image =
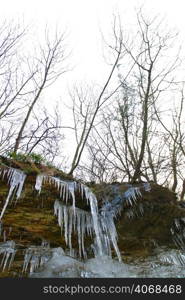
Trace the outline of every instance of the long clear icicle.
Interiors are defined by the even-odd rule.
[[[84,189],[86,199],[89,201],[91,210],[92,218],[93,219],[94,229],[96,236],[97,243],[99,255],[103,255],[102,244],[100,229],[99,225],[98,214],[98,210],[97,199],[96,197],[88,187],[84,185],[83,187]]]

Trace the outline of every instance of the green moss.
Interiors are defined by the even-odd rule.
[[[4,168],[9,167],[20,169],[26,173],[28,175],[32,175],[34,176],[41,173],[44,173],[49,175],[58,177],[64,180],[74,180],[74,178],[61,170],[60,170],[56,168],[51,164],[45,161],[46,160],[38,155],[40,154],[31,153],[30,155],[19,153],[18,154],[13,153],[10,155],[13,158],[0,156],[0,167]]]
[[[8,154],[8,158],[18,161],[23,162],[30,162],[30,161],[37,164],[41,164],[41,163],[45,162],[45,159],[39,154],[33,152],[31,153],[13,152],[9,152]]]

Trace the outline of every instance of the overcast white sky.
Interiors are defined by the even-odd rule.
[[[32,24],[32,28],[37,32],[47,24],[50,27],[56,28],[56,24],[60,30],[67,29],[68,35],[68,47],[72,52],[72,57],[70,57],[71,64],[75,67],[73,71],[65,75],[54,89],[57,96],[66,98],[65,95],[66,88],[76,81],[97,82],[103,83],[108,70],[102,55],[102,46],[100,30],[107,36],[111,30],[112,13],[119,13],[125,24],[132,24],[135,16],[135,9],[139,7],[143,4],[146,11],[152,15],[161,14],[161,16],[166,16],[166,20],[170,28],[176,27],[180,32],[183,40],[185,36],[185,0],[93,0],[32,0],[28,1],[24,0],[0,0],[0,19],[14,20],[23,19],[25,24]]]
[[[100,32],[100,28],[106,34],[110,29],[113,12],[119,12],[125,23],[132,23],[132,19],[134,16],[134,9],[144,4],[145,9],[150,12],[148,13],[165,15],[170,27],[176,27],[185,35],[185,19],[184,15],[185,7],[185,1],[181,0],[147,0],[143,1],[137,0],[54,0],[33,0],[29,1],[21,0],[0,0],[0,17],[8,19],[18,19],[23,17],[26,24],[35,24],[37,30],[42,27],[47,23],[51,27],[56,25],[56,23],[61,30],[66,27],[69,34],[68,41],[69,49],[73,49],[73,64],[76,66],[70,77],[66,76],[71,80],[71,76],[77,80],[85,78],[95,80],[103,78],[105,64],[102,55],[102,48]]]

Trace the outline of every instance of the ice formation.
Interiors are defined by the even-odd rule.
[[[90,278],[110,278],[127,277],[132,274],[128,271],[128,268],[126,264],[122,262],[122,263],[112,259],[108,256],[104,256],[102,257],[98,257],[89,259],[85,264],[84,271],[85,272],[81,272],[81,277]]]
[[[139,203],[136,208],[132,209],[134,208],[131,208],[127,209],[126,213],[124,214],[130,219],[134,219],[132,218],[143,216],[144,214],[144,207],[142,203]]]
[[[23,269],[22,272],[26,272],[28,268],[29,265],[30,267],[30,273],[32,273],[38,268],[42,266],[48,262],[52,255],[52,251],[48,243],[42,243],[42,245],[40,246],[30,246],[30,247],[26,249],[24,259]]]
[[[111,242],[119,261],[121,262],[122,261],[121,256],[117,243],[117,238],[118,240],[116,228],[114,222],[114,216],[108,212],[108,214],[105,210],[104,212],[101,212],[100,223],[100,228],[102,229],[101,234],[103,242],[104,240],[103,244],[105,245],[103,253],[105,255],[107,255],[111,257]],[[99,256],[99,253],[98,254]]]
[[[13,263],[16,251],[15,246],[15,242],[13,241],[8,241],[6,242],[0,243],[0,255],[3,254],[3,257],[1,261],[1,265],[0,265],[3,271],[4,271],[8,264],[8,269],[10,269],[12,263]],[[9,260],[9,265],[8,263]]]
[[[100,255],[104,254],[102,251],[102,246],[101,235],[99,227],[98,212],[97,200],[96,197],[88,187],[83,184],[74,182],[64,181],[58,178],[50,176],[46,176],[42,177],[38,174],[36,181],[36,186],[37,190],[41,191],[42,182],[47,182],[54,185],[58,190],[60,198],[67,204],[69,196],[72,198],[72,208],[69,209],[67,206],[59,206],[59,204],[55,205],[55,213],[58,212],[58,219],[60,219],[62,215],[64,219],[65,233],[65,238],[67,245],[68,243],[71,250],[71,238],[72,226],[76,221],[76,216],[82,216],[83,214],[78,211],[76,215],[75,211],[76,209],[75,200],[75,192],[77,189],[81,191],[82,199],[84,195],[86,200],[89,203],[91,211],[92,220],[92,224],[96,237],[97,244]],[[77,218],[77,224],[78,228],[77,230],[78,234],[79,248],[79,252],[81,255],[81,251],[85,256],[84,241],[83,243],[85,229],[80,230],[80,225],[82,229],[85,224],[86,218],[81,217]],[[69,225],[70,225],[68,230],[68,216],[69,218]],[[68,231],[70,235],[68,239],[67,235]],[[61,227],[61,223],[59,220],[59,224]]]
[[[117,233],[114,220],[123,208],[123,204],[124,202],[132,206],[141,195],[141,189],[148,191],[150,190],[150,186],[148,183],[144,183],[141,187],[133,187],[129,184],[127,191],[121,194],[115,186],[115,191],[116,197],[111,202],[107,200],[99,211],[98,206],[98,202],[96,197],[89,187],[79,182],[63,180],[57,177],[50,176],[46,174],[38,174],[36,178],[35,189],[40,193],[42,189],[42,185],[47,183],[55,186],[59,193],[59,200],[56,200],[54,206],[54,212],[58,219],[58,224],[64,232],[65,240],[71,255],[73,250],[72,245],[72,234],[76,233],[78,237],[79,255],[85,258],[87,255],[85,250],[84,241],[86,235],[92,236],[94,239],[93,249],[96,256],[102,256],[106,255],[111,256],[111,248],[113,247],[120,262],[121,261],[121,257],[117,243]],[[11,168],[0,170],[0,175],[3,179],[6,174],[10,187],[9,192],[0,216],[0,221],[1,221],[10,199],[15,191],[17,199],[20,197],[26,176],[23,171]],[[42,263],[42,261],[37,254],[37,250],[30,247],[25,254],[25,263],[23,269],[25,271],[30,263],[31,270],[33,270]],[[88,202],[90,208],[90,212],[84,211],[76,207],[75,192],[81,193],[81,198]],[[67,202],[72,199],[72,206]],[[139,210],[143,213],[142,208]]]
[[[35,189],[40,192],[38,193],[40,194],[42,187],[42,183],[45,175],[43,174],[38,174],[36,178]]]
[[[169,250],[162,248],[158,248],[156,253],[151,256],[146,258],[141,261],[140,259],[135,259],[133,263],[129,264],[121,263],[109,256],[104,255],[89,259],[87,259],[83,262],[75,258],[68,256],[61,247],[51,249],[48,244],[43,243],[41,246],[32,246],[25,250],[23,272],[28,272],[30,277],[39,278],[45,277],[46,278],[70,278],[68,277],[77,278],[104,278],[145,277],[169,277],[167,278],[178,277],[183,278],[185,275],[184,267],[185,263],[185,256],[181,251],[174,249]],[[0,255],[2,255],[1,268],[2,266],[3,272],[6,268],[10,269],[12,263],[16,252],[19,250],[13,241],[8,241],[5,243],[0,243]]]
[[[80,209],[76,207],[74,211],[73,206],[69,206],[65,205],[60,201],[56,200],[54,206],[54,214],[59,217],[58,218],[58,223],[61,228],[61,231],[64,230],[65,241],[70,250],[70,256],[72,253],[72,232],[77,233],[78,239],[79,253],[79,255],[81,258],[83,253],[83,257],[86,257],[86,253],[84,245],[84,236],[87,235],[93,236],[92,235],[94,231],[92,215],[90,213]]]
[[[120,186],[115,186],[113,191],[114,191],[115,196],[116,195],[112,201],[105,201],[103,206],[100,211],[105,211],[110,213],[108,214],[112,214],[115,219],[119,214],[120,214],[123,209],[123,204],[125,203],[131,207],[135,204],[136,204],[137,199],[141,197],[142,195],[141,191],[142,189],[145,191],[150,191],[151,189],[149,182],[148,184],[145,183],[139,187],[133,187],[130,185],[128,185],[128,189],[125,192],[121,193],[120,194],[119,187]],[[139,209],[142,215],[144,213],[143,208],[143,207],[139,205]]]
[[[151,186],[149,182],[145,182],[144,184],[143,182],[143,186],[144,190],[150,192],[151,190]]]
[[[64,251],[61,247],[57,248],[53,248],[52,251],[52,256],[50,260],[43,266],[42,270],[37,270],[39,271],[30,274],[30,277],[39,278],[53,278],[51,277],[57,278],[55,277],[62,278],[70,278],[68,277],[76,278],[81,277],[81,273],[84,272],[84,263],[66,255]]]
[[[171,229],[172,238],[177,247],[183,250],[185,249],[185,218],[175,218],[173,223]]]
[[[148,261],[145,265],[137,267],[129,267],[129,272],[126,265],[121,263],[121,255],[117,243],[117,233],[114,221],[116,217],[120,214],[126,203],[127,207],[127,214],[129,218],[145,214],[142,203],[138,203],[137,207],[133,206],[141,195],[142,190],[147,191],[151,190],[150,183],[144,183],[140,186],[136,187],[129,185],[127,190],[121,193],[118,186],[112,186],[115,196],[113,200],[105,199],[103,206],[99,210],[96,196],[89,188],[80,182],[70,181],[65,181],[55,177],[44,174],[39,174],[36,179],[35,188],[40,194],[42,189],[42,184],[48,183],[54,185],[57,189],[59,193],[59,200],[56,200],[54,206],[54,212],[58,219],[58,223],[64,233],[65,240],[69,249],[68,256],[61,248],[51,249],[48,244],[43,243],[41,246],[31,246],[25,250],[24,257],[23,272],[29,271],[32,276],[50,277],[127,277],[140,276],[139,270],[142,268],[147,276],[158,276],[162,274],[173,274],[175,265],[176,272],[184,270],[185,260],[184,254],[175,250],[171,252],[160,254],[155,261]],[[4,242],[0,243],[1,267],[3,271],[10,268],[15,256],[17,249],[14,241],[6,241],[6,231],[2,231],[2,218],[7,207],[14,194],[15,194],[17,199],[20,197],[26,177],[23,171],[11,168],[0,169],[0,174],[1,178],[7,178],[10,188],[3,208],[0,215],[0,232],[4,234]],[[185,246],[185,234],[180,223],[185,222],[183,218],[174,220],[174,225],[171,229],[172,236],[176,244],[183,250]],[[84,243],[86,235],[94,238],[94,243],[92,247],[94,251],[95,259],[87,260],[87,255]],[[76,207],[76,191],[89,204],[90,210],[89,212],[83,210]],[[76,234],[78,239],[78,257],[86,259],[84,263],[73,258],[74,252],[72,241],[73,234]],[[112,248],[114,249],[119,261],[119,263],[111,258]],[[34,273],[40,266],[45,270],[40,273]]]
[[[178,250],[175,251],[171,250],[164,254],[165,253],[160,254],[159,256],[158,254],[158,258],[161,263],[172,265],[183,266],[184,268],[185,264],[185,254]]]
[[[84,185],[81,185],[82,192],[84,189],[85,197],[90,204],[92,218],[93,220],[94,230],[96,235],[96,239],[98,250],[99,255],[103,255],[102,242],[101,235],[102,237],[102,232],[100,232],[100,229],[98,217],[98,210],[97,199],[96,197],[88,187]]]
[[[26,175],[23,171],[16,169],[11,168],[7,169],[1,170],[1,174],[4,179],[5,174],[7,174],[8,183],[10,186],[7,198],[6,199],[3,209],[2,209],[0,217],[0,221],[1,221],[12,195],[13,195],[13,192],[16,192],[16,197],[17,199],[20,197],[23,187],[26,176]]]

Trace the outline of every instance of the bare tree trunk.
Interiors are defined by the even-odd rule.
[[[140,152],[138,161],[137,162],[134,174],[132,178],[132,183],[133,183],[138,179],[140,178],[141,174],[141,167],[143,160],[145,152],[145,148],[147,140],[148,122],[148,109],[150,92],[151,84],[151,74],[153,65],[152,63],[148,72],[147,88],[144,100],[143,109],[143,115],[144,119],[143,122],[142,139]]]
[[[180,200],[183,201],[184,200],[185,192],[185,178],[183,181],[182,189],[180,197]]]
[[[148,162],[150,169],[151,170],[154,183],[158,184],[157,183],[157,175],[155,171],[155,169],[153,163],[151,151],[150,146],[148,140],[147,142],[147,146],[148,158]],[[148,179],[149,181],[149,178]]]
[[[36,104],[37,100],[38,100],[41,93],[43,89],[46,82],[47,74],[46,72],[46,75],[45,75],[43,83],[40,88],[35,98],[30,106],[28,110],[25,118],[22,124],[16,139],[16,142],[14,148],[14,152],[16,153],[19,148],[20,143],[22,138],[23,133],[28,121],[35,104]]]
[[[23,134],[23,133],[28,122],[31,114],[35,105],[39,99],[41,94],[43,90],[46,86],[46,84],[51,85],[59,76],[65,72],[60,70],[56,71],[56,65],[59,65],[60,62],[64,60],[64,49],[62,48],[63,36],[62,34],[58,39],[57,34],[56,35],[56,40],[55,40],[52,45],[48,39],[48,36],[46,36],[46,40],[47,44],[46,45],[47,49],[41,49],[41,54],[42,56],[39,61],[40,65],[38,66],[37,67],[38,71],[40,69],[41,80],[37,79],[37,81],[33,76],[33,79],[36,85],[36,90],[34,91],[36,94],[32,102],[27,111],[26,116],[23,121],[20,129],[17,136],[14,148],[14,152],[16,153],[20,146],[21,141]],[[38,82],[38,80],[40,81],[42,82]]]
[[[95,120],[100,108],[101,108],[104,103],[110,98],[108,96],[106,99],[102,100],[102,98],[108,86],[113,75],[115,69],[119,61],[119,60],[121,53],[121,48],[122,50],[121,44],[122,40],[120,40],[119,45],[119,49],[116,49],[117,55],[114,63],[107,80],[101,91],[99,96],[96,102],[96,106],[89,124],[87,125],[87,118],[90,117],[86,115],[85,122],[81,136],[78,144],[77,145],[74,156],[72,162],[70,170],[68,174],[71,175],[72,175],[74,171],[77,167],[78,166],[83,152],[85,147],[91,131],[94,125]]]

